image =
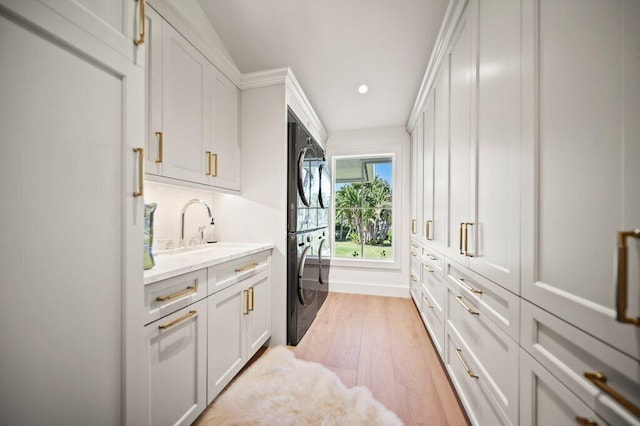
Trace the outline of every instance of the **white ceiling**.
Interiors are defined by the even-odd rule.
[[[448,0],[198,0],[202,6],[236,64],[242,73],[288,67],[292,69],[324,125],[330,133],[341,130],[406,125],[442,21]],[[363,96],[358,93],[358,86],[363,83],[369,85],[369,92]]]

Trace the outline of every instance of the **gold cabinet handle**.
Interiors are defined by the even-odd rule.
[[[434,270],[428,267],[429,266],[425,264],[424,267],[428,272],[432,273],[436,272]]]
[[[244,303],[243,314],[244,315],[248,315],[249,311],[249,291],[247,290],[243,290]]]
[[[479,376],[474,373],[473,373],[464,360],[461,354],[462,350],[461,348],[455,348],[456,354],[458,358],[462,364],[468,376],[478,380]]]
[[[139,147],[132,150],[138,154],[138,191],[133,193],[133,197],[139,197],[144,195],[144,148]]]
[[[213,169],[214,171],[210,174],[214,177],[217,177],[218,175],[218,155],[216,154],[211,154],[213,159]]]
[[[412,234],[416,234],[417,232],[417,221],[416,219],[412,219],[411,224],[411,230]]]
[[[433,221],[432,220],[428,220],[427,222],[426,220],[426,227],[425,231],[426,235],[425,236],[427,240],[434,240],[432,239],[434,238],[430,237],[431,233],[431,226],[433,223]]]
[[[254,296],[255,296],[253,287],[250,287],[249,290],[250,291],[249,295],[250,303],[249,307],[249,311],[253,311],[255,307],[255,301]]]
[[[464,288],[465,288],[469,291],[476,294],[483,294],[483,291],[479,289],[471,288],[473,287],[469,286],[463,278],[458,278],[458,279]]]
[[[432,260],[435,261],[439,259],[435,256],[431,254],[427,254],[427,257]]]
[[[411,251],[411,255],[414,257],[417,257],[417,253],[413,251]]]
[[[413,282],[417,282],[417,278],[413,275],[411,275],[411,278]]]
[[[163,162],[163,132],[155,132],[155,134],[158,139],[158,159],[154,163],[159,164]],[[145,1],[143,0],[142,0],[140,1]]]
[[[241,272],[254,268],[258,266],[258,263],[254,262],[251,263],[235,269],[235,272]]]
[[[470,253],[468,247],[468,231],[469,227],[475,225],[472,223],[464,223],[464,255],[468,257],[473,257],[473,254]]]
[[[168,323],[163,324],[159,325],[159,329],[163,329],[161,330],[167,329],[176,325],[188,319],[197,315],[197,311],[193,310],[191,310],[186,314]]]
[[[425,297],[423,297],[423,299],[426,304],[426,306],[432,309],[434,309],[434,306],[430,304],[427,298]]]
[[[617,391],[611,387],[607,383],[607,378],[605,374],[599,372],[587,371],[583,374],[589,381],[604,392],[610,396],[626,409],[636,416],[640,418],[640,408],[636,406]]]
[[[456,296],[455,296],[459,303],[472,315],[479,315],[479,312],[470,308],[465,302],[464,304],[463,297],[458,295]]]
[[[139,38],[134,40],[134,44],[137,46],[143,44],[145,39],[145,31],[146,22],[145,15],[145,0],[136,0],[139,2],[140,28],[139,34]]]
[[[207,176],[211,176],[212,174],[212,154],[210,151],[206,151],[207,159],[207,170],[206,174]]]
[[[598,423],[592,419],[580,416],[576,416],[576,419],[575,419],[578,424],[582,426],[598,426]]]
[[[185,296],[187,295],[196,293],[196,288],[193,286],[188,286],[187,288],[181,291],[165,296],[158,296],[155,301],[162,302],[166,301]]]
[[[460,222],[459,235],[459,254],[461,255],[465,255],[465,253],[463,250],[463,232],[464,222],[462,222],[461,224]]]
[[[414,243],[411,243],[411,246],[415,248],[418,248],[419,247],[418,244]]]
[[[620,322],[634,325],[640,328],[640,317],[635,318],[627,316],[628,281],[627,265],[628,251],[626,241],[628,237],[631,237],[640,239],[640,229],[635,229],[631,231],[622,231],[618,232],[618,256],[617,279],[617,283],[616,320]]]

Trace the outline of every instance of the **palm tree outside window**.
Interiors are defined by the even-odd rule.
[[[334,257],[341,258],[393,261],[393,230],[392,226],[393,174],[393,156],[389,155],[376,156],[340,157],[335,159],[334,177],[335,175]]]

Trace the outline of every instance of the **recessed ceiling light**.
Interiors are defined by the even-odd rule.
[[[368,86],[364,84],[363,84],[358,87],[358,91],[360,94],[364,94],[368,92]]]

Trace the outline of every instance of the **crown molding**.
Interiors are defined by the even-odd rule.
[[[286,88],[287,94],[293,98],[295,105],[302,109],[302,111],[298,111],[310,121],[309,127],[316,129],[321,143],[327,140],[328,133],[307,97],[299,82],[290,68],[283,68],[279,69],[269,70],[243,74],[240,79],[240,89],[245,90],[278,85],[282,85]]]
[[[407,131],[411,133],[416,125],[420,114],[424,108],[427,96],[433,84],[440,65],[445,57],[447,52],[447,48],[452,37],[457,24],[459,21],[469,0],[450,0],[442,23],[420,87],[410,115],[406,127]]]

